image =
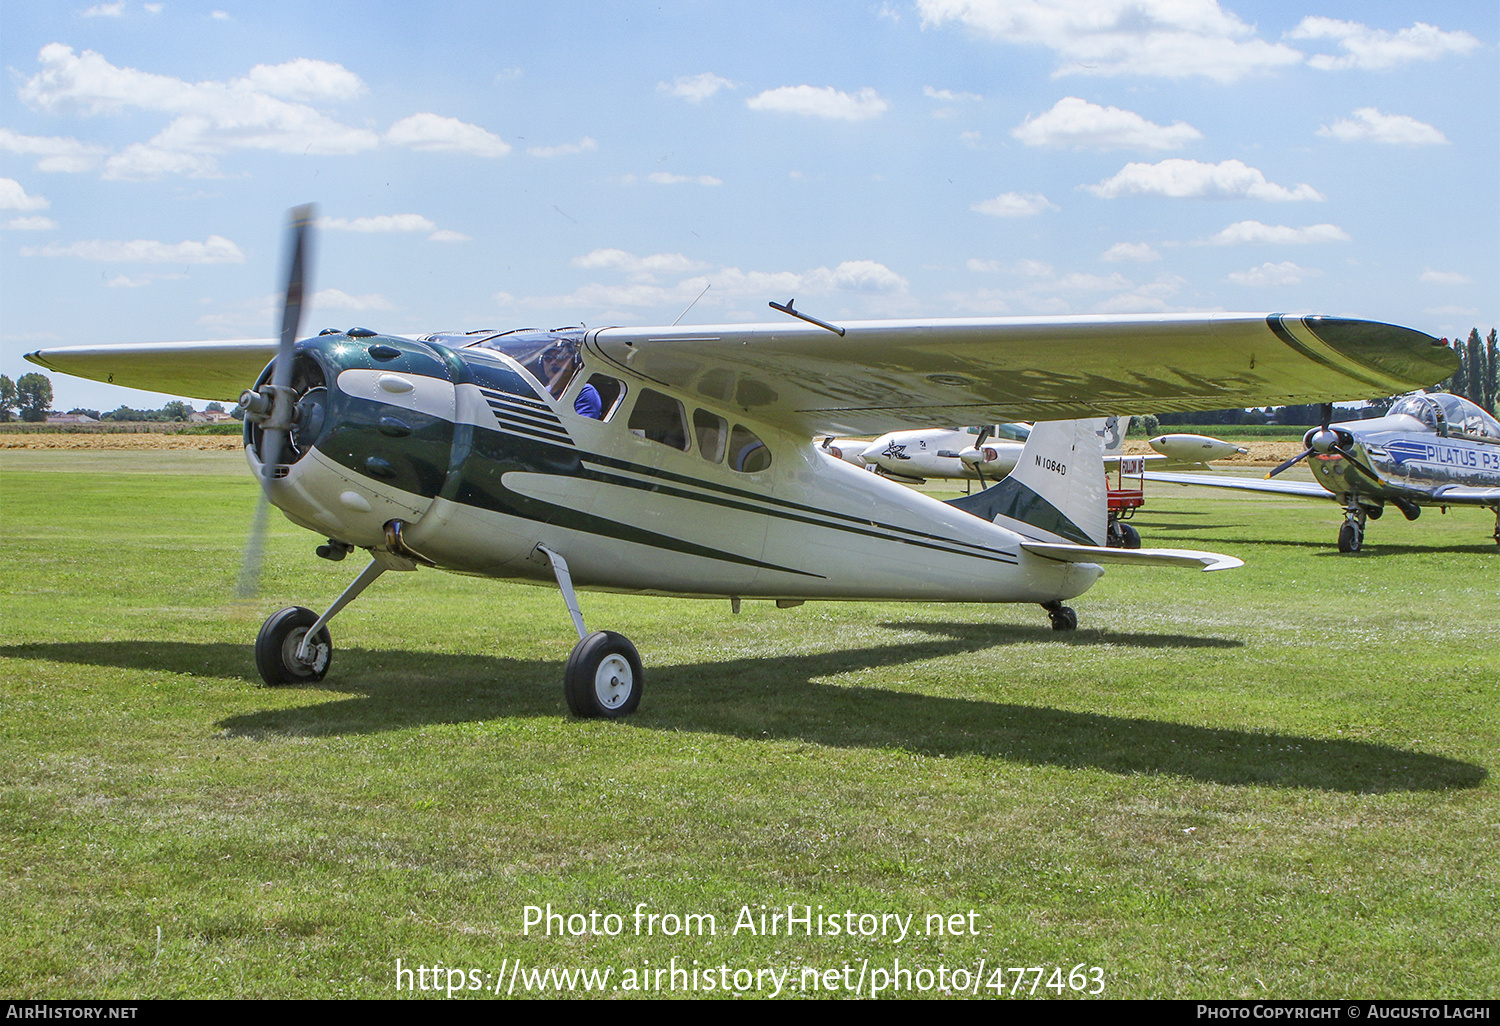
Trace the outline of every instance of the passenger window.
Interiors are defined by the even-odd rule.
[[[607,421],[617,407],[625,392],[624,384],[614,378],[600,374],[593,374],[580,390],[573,403],[574,413],[597,420]]]
[[[730,437],[729,448],[731,469],[746,473],[755,473],[767,469],[771,464],[771,454],[761,439],[742,425],[736,424]]]
[[[714,463],[722,462],[728,427],[725,419],[702,409],[695,409],[693,421],[698,448],[704,459]]]
[[[628,424],[629,430],[644,438],[681,450],[689,448],[684,407],[679,401],[651,389],[642,389],[632,411]]]

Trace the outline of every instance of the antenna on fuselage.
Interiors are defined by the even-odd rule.
[[[778,304],[773,301],[768,304],[771,308],[816,325],[837,334],[842,337],[846,332],[844,328],[832,324],[794,309],[794,298],[784,305]]]
[[[711,287],[711,282],[705,288],[672,323],[672,326],[675,326],[681,321],[698,301],[702,298]]]

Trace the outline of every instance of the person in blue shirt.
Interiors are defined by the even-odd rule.
[[[596,420],[602,420],[603,408],[602,399],[596,388],[591,384],[586,383],[575,398],[574,405],[575,413]]]

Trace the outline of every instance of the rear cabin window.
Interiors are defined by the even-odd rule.
[[[730,468],[745,473],[755,473],[768,469],[771,464],[771,455],[769,450],[758,436],[742,425],[736,424],[730,436],[729,444]]]
[[[717,463],[723,460],[726,440],[728,433],[728,425],[725,419],[702,409],[695,409],[693,416],[694,429],[700,455],[710,462]]]
[[[680,401],[653,390],[642,388],[628,421],[628,429],[639,436],[679,450],[686,450],[689,444],[684,407]]]

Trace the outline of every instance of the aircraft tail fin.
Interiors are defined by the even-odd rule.
[[[1103,469],[1103,442],[1106,431],[1105,420],[1086,420],[1036,423],[1010,476],[978,494],[950,500],[949,504],[1035,540],[1101,547],[1107,542],[1107,485]]]

